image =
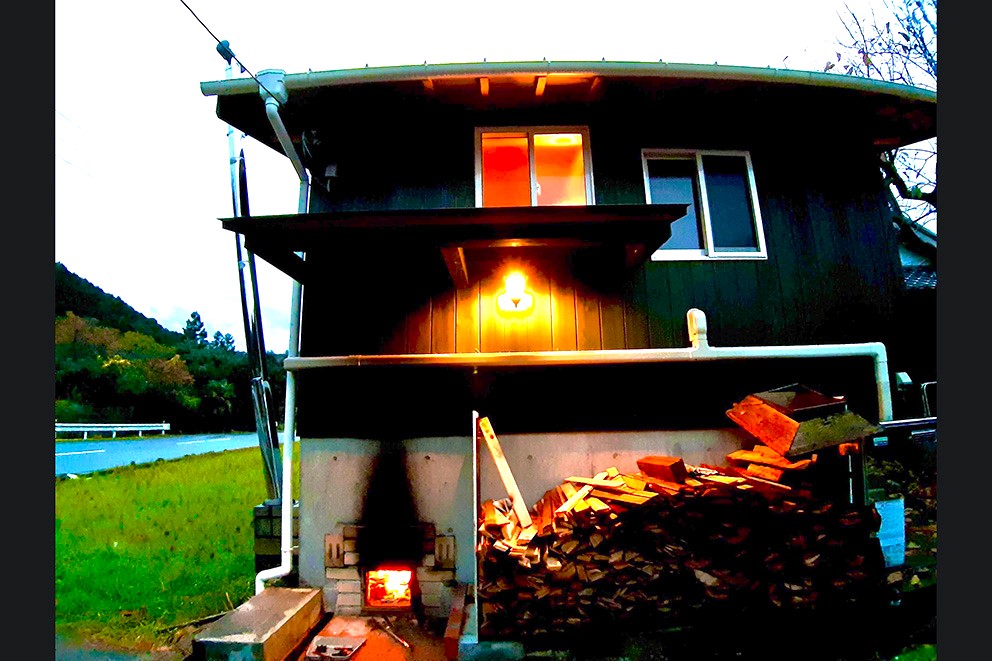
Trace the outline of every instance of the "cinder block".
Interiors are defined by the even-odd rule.
[[[432,607],[443,608],[443,601],[441,593],[421,593],[421,603],[425,608]]]
[[[422,564],[423,567],[430,568],[435,568],[435,558],[434,554],[427,554],[423,556]]]
[[[341,527],[344,540],[345,539],[357,539],[358,537],[361,526],[353,525],[345,525]]]
[[[337,612],[338,608],[342,606],[356,606],[360,607],[362,604],[362,597],[361,593],[344,593],[339,591],[336,599],[335,612]]]
[[[357,540],[351,539],[344,539],[342,546],[344,553],[350,553],[357,552]]]
[[[272,520],[268,518],[262,518],[256,517],[254,520],[254,533],[256,537],[271,537],[273,533]]]
[[[358,553],[343,553],[343,562],[344,566],[358,566],[360,559]]]

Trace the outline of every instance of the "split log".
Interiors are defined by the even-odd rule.
[[[520,492],[488,417],[483,417],[478,420],[478,427],[494,460],[501,479],[512,501],[513,509],[521,526],[525,528],[531,525],[532,521],[523,497]]]

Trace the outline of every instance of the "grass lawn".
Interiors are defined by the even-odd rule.
[[[253,508],[267,497],[260,454],[256,447],[125,467],[72,479],[55,479],[55,569],[56,631],[139,651],[157,648],[171,642],[171,627],[229,610],[254,594]],[[294,492],[298,482],[298,466],[294,471]]]

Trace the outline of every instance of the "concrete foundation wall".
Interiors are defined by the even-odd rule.
[[[500,435],[497,420],[493,427],[523,496],[529,508],[547,491],[571,475],[590,476],[614,465],[622,472],[637,473],[636,459],[648,455],[680,456],[689,464],[723,464],[728,453],[740,448],[746,437],[738,428],[680,431],[564,433]],[[363,501],[380,441],[360,439],[303,439],[300,446],[300,580],[302,584],[320,588],[326,584],[324,537],[340,525],[360,522]],[[437,534],[455,536],[457,557],[455,575],[459,583],[473,582],[475,513],[472,487],[472,439],[468,437],[419,438],[404,440],[407,474],[420,520],[435,523]],[[506,491],[484,443],[480,445],[480,491],[482,500],[506,498]],[[325,606],[332,611],[333,600]]]

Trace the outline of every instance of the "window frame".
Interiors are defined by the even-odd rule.
[[[509,133],[526,134],[528,142],[528,162],[529,166],[531,207],[537,207],[537,193],[536,166],[534,156],[534,134],[563,133],[577,133],[581,135],[583,144],[584,177],[586,198],[586,206],[595,206],[591,151],[588,126],[528,125],[526,126],[502,126],[476,127],[474,140],[475,150],[475,206],[481,209],[483,205],[482,166],[482,134],[487,133]]]
[[[696,185],[699,198],[699,207],[696,211],[697,222],[701,223],[703,246],[699,250],[691,249],[656,249],[650,256],[651,261],[753,260],[768,258],[761,213],[750,152],[742,150],[717,150],[650,148],[643,148],[641,152],[642,172],[646,204],[652,204],[648,160],[693,160],[695,164]],[[757,246],[757,250],[748,252],[736,251],[720,251],[714,244],[712,221],[709,207],[703,163],[704,156],[726,156],[741,157],[745,160],[747,185]]]

